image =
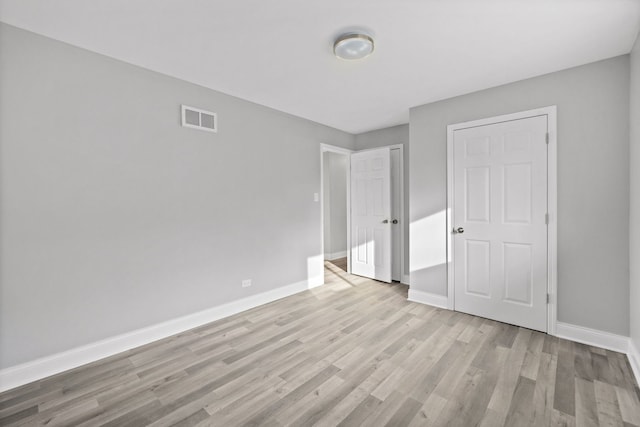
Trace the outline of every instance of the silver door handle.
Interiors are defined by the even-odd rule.
[[[462,227],[457,227],[459,228],[454,228],[452,231],[453,234],[460,234],[464,233],[464,228]]]
[[[390,222],[388,221],[390,220],[386,219],[381,222],[384,224],[386,224]]]
[[[395,220],[392,220],[393,225],[394,224],[398,224],[398,220],[397,219],[393,219]]]

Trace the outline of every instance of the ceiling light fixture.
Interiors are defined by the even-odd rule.
[[[374,41],[370,36],[358,33],[348,33],[342,35],[335,40],[334,45],[334,53],[337,58],[348,60],[354,60],[361,59],[371,54],[374,49]]]

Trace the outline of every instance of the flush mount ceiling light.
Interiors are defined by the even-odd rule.
[[[370,36],[358,33],[348,33],[342,35],[335,40],[334,45],[334,53],[337,58],[348,60],[354,60],[361,59],[371,54],[374,49],[374,41]]]

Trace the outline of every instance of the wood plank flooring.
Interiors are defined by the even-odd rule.
[[[0,394],[0,425],[103,426],[446,426],[640,426],[640,394],[625,355],[564,340],[533,331],[477,317],[407,302],[407,286],[397,284],[387,285],[347,274],[333,263],[325,263],[327,285],[295,295],[211,324]]]
[[[341,258],[329,261],[327,262],[330,264],[334,267],[337,267],[345,272],[347,271],[347,265],[348,261],[347,257],[343,257],[345,258]]]

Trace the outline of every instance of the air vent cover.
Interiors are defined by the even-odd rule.
[[[200,109],[184,105],[181,106],[182,116],[182,126],[187,127],[194,128],[211,132],[217,132],[218,126],[216,113],[214,113]]]

